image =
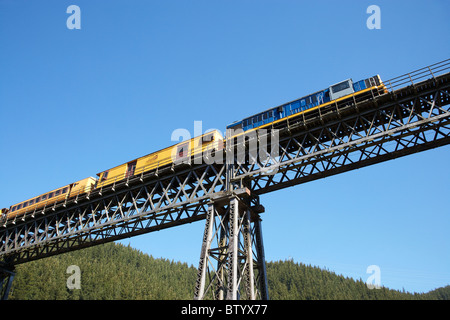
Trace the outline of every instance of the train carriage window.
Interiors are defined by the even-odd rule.
[[[65,194],[67,192],[68,188],[66,187],[62,189],[62,194]]]
[[[312,98],[312,103],[316,103],[317,102],[317,98],[316,95],[314,95],[310,98]]]
[[[306,102],[307,105],[311,104],[311,97],[307,97],[305,98]]]
[[[321,92],[317,94],[316,96],[317,102],[318,100],[318,104],[323,104],[324,102],[324,92]]]
[[[178,146],[177,153],[177,159],[183,158],[187,156],[188,155],[189,147],[189,143],[185,143],[183,144]]]
[[[46,200],[47,199],[47,195],[42,195],[41,197],[41,201]]]
[[[39,197],[35,199],[35,203],[38,203],[40,201],[40,197]]]
[[[52,192],[48,194],[48,199],[52,198],[54,193]]]
[[[184,148],[182,147],[180,147],[178,151],[178,155],[179,157],[183,157],[185,152]]]
[[[134,174],[136,167],[137,161],[135,161],[128,163],[128,165],[126,174],[126,178],[134,175]]]
[[[21,209],[22,205],[23,204],[19,204],[17,207],[17,210]]]
[[[28,205],[33,205],[34,204],[34,200],[29,200],[28,203]]]
[[[23,208],[27,207],[28,203],[26,202],[23,203]]]
[[[102,180],[102,182],[106,180],[108,176],[109,171],[105,171],[102,176],[101,182]]]
[[[55,193],[55,196],[58,196],[61,192],[61,190],[57,190]]]
[[[14,205],[11,211],[12,211],[12,212],[16,210],[17,207],[15,206]]]

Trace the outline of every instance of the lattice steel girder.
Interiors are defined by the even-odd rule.
[[[7,259],[12,265],[64,252],[166,228],[203,219],[207,211],[207,204],[211,195],[224,189],[224,166],[202,164],[194,167],[182,165],[165,174],[141,176],[117,185],[113,188],[98,190],[78,199],[49,208],[35,212],[6,223],[0,227],[0,252],[2,260]]]
[[[261,194],[332,175],[443,145],[450,143],[450,114],[449,73],[436,79],[432,79],[382,96],[374,100],[369,100],[357,105],[340,106],[339,113],[335,110],[329,110],[316,119],[314,126],[302,119],[290,124],[289,128],[280,132],[277,157],[272,157],[267,153],[268,160],[260,161],[253,159],[235,166],[232,180],[235,185],[248,186],[254,193]]]
[[[256,196],[256,203],[249,200],[249,195],[244,193],[239,194],[239,190],[220,193],[208,204],[208,213],[206,217],[205,229],[200,257],[198,271],[197,283],[195,288],[194,299],[199,300],[207,299],[224,300],[246,299],[251,300],[260,299],[267,300],[268,296],[267,278],[260,220],[259,214],[252,209],[261,212],[261,206]]]

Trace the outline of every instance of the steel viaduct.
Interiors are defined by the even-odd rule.
[[[235,144],[231,139],[226,138],[226,149],[221,163],[182,164],[165,169],[130,177],[118,184],[52,205],[13,219],[4,219],[0,223],[0,272],[1,298],[6,299],[14,277],[14,265],[129,237],[201,220],[206,221],[199,260],[197,281],[193,294],[194,299],[269,299],[260,214],[265,211],[259,200],[259,195],[422,151],[450,144],[450,59],[383,82],[389,92],[359,101],[334,105],[326,110],[318,109],[276,125],[278,139],[272,139],[274,130],[269,130],[266,136],[260,133],[253,139],[269,141],[267,150],[262,150],[247,140],[244,146]],[[236,161],[237,148],[246,148],[249,155],[247,161]]]

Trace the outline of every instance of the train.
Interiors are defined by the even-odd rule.
[[[199,157],[203,157],[206,151],[222,150],[226,147],[220,130],[214,130],[209,132],[166,148],[103,171],[96,174],[97,177],[90,177],[80,180],[10,206],[9,208],[0,208],[0,222],[50,207],[61,201],[65,201],[96,190],[110,187],[136,176],[153,171],[157,172],[159,170],[178,163],[188,162]],[[358,98],[369,92],[386,93],[388,92],[379,75],[353,82],[350,78],[313,93],[234,122],[227,126],[226,130],[232,130],[232,138],[247,131],[263,129],[280,122],[310,112],[317,109],[321,109],[336,103]]]
[[[190,160],[203,155],[208,151],[223,149],[223,138],[219,130],[214,130],[199,136],[179,143],[172,146],[144,156],[101,172],[97,173],[97,177],[89,177],[50,191],[15,204],[7,208],[0,209],[0,221],[5,221],[6,218],[10,219],[50,207],[58,202],[68,200],[84,194],[90,193],[94,190],[101,190],[105,187],[119,183],[134,176],[166,168],[175,163],[186,163]]]
[[[378,92],[387,93],[387,90],[379,75],[353,82],[351,78],[330,86],[324,89],[300,98],[272,108],[234,122],[226,127],[229,130],[242,130],[243,132],[265,128],[280,121],[321,108],[324,108],[334,103],[352,99],[374,90]]]

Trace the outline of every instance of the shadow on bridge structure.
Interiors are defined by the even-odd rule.
[[[364,98],[334,104],[279,122],[267,131],[262,131],[239,143],[226,136],[222,162],[184,163],[161,170],[129,177],[111,187],[92,191],[74,199],[68,199],[12,219],[4,218],[0,222],[0,268],[1,298],[6,299],[14,277],[15,266],[26,262],[125,238],[201,220],[206,221],[199,260],[197,282],[193,291],[193,299],[269,299],[262,232],[261,214],[265,210],[259,199],[260,195],[281,189],[449,144],[450,140],[450,59],[386,81],[387,92],[372,93]],[[245,161],[235,161],[239,149],[249,151]],[[255,141],[269,141],[267,149],[262,150]],[[270,139],[276,131],[278,139]]]

